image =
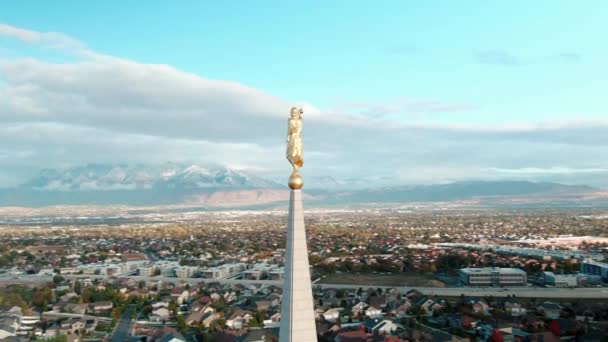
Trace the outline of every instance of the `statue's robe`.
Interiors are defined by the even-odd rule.
[[[292,165],[296,170],[303,166],[303,154],[302,137],[301,133],[302,129],[302,120],[298,118],[290,118],[288,121],[288,126],[287,147],[286,156]]]

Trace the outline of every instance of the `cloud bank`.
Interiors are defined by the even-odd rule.
[[[165,65],[153,65],[100,54],[89,50],[85,44],[60,33],[42,33],[0,24],[0,38],[20,42],[34,47],[59,49],[74,56],[74,61],[62,63],[28,57],[0,56],[0,142],[0,186],[14,186],[39,170],[48,167],[66,167],[90,162],[113,163],[214,162],[278,178],[289,173],[289,166],[284,157],[285,131],[288,112],[295,99],[283,99],[235,81],[209,79]],[[392,114],[407,113],[419,115],[475,110],[475,104],[458,103],[454,104],[433,100],[404,99],[392,104],[352,104],[339,109],[325,110],[305,102],[304,125],[306,174],[331,176],[338,178],[396,179],[403,183],[427,183],[471,179],[502,179],[524,176],[528,179],[560,181],[608,186],[608,164],[602,156],[608,155],[608,122],[591,122],[527,123],[498,126],[441,124],[407,120]],[[508,65],[514,62],[508,55],[492,53],[480,57],[483,61]]]

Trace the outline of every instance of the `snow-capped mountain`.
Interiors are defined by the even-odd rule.
[[[60,170],[54,169],[43,169],[38,176],[21,186],[23,188],[41,191],[106,191],[152,189],[194,189],[217,188],[278,188],[279,184],[266,180],[243,171],[235,170],[220,166],[189,165],[172,163],[168,163],[160,165],[124,165],[92,164]]]
[[[289,196],[286,180],[275,182],[241,171],[219,166],[168,163],[159,165],[123,165],[93,164],[65,169],[46,169],[28,182],[16,188],[0,189],[0,206],[24,206],[31,207],[55,205],[166,205],[183,204],[210,207],[232,208],[287,203]],[[589,206],[608,207],[608,192],[585,186],[519,181],[475,181],[444,184],[405,186],[392,185],[387,187],[384,179],[364,180],[359,179],[305,176],[305,193],[308,202],[318,205],[351,205],[373,203],[467,202],[476,205],[495,207],[514,206],[554,205],[567,206]]]

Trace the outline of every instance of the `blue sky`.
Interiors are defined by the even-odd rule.
[[[393,178],[397,169],[404,182],[438,182],[486,176],[490,170],[507,170],[504,174],[491,177],[512,177],[520,172],[527,178],[602,184],[608,165],[592,157],[606,152],[607,105],[603,97],[608,86],[608,44],[604,44],[608,3],[604,1],[520,1],[496,2],[482,1],[432,3],[417,1],[297,1],[221,2],[180,1],[178,6],[168,1],[99,1],[21,1],[3,5],[0,22],[11,28],[42,34],[55,31],[62,37],[47,36],[34,42],[21,40],[12,29],[0,34],[0,59],[6,60],[4,72],[0,71],[0,86],[14,96],[23,84],[40,86],[42,70],[68,66],[64,71],[85,79],[89,70],[82,67],[95,64],[107,67],[105,75],[121,71],[101,56],[133,62],[134,76],[153,71],[144,66],[165,65],[181,73],[212,81],[219,88],[226,80],[263,93],[278,101],[247,115],[252,124],[265,125],[264,113],[274,114],[281,104],[301,103],[310,108],[312,128],[319,127],[315,142],[310,144],[311,174],[332,173],[313,165],[333,160],[343,166],[341,149],[351,148],[340,135],[364,134],[361,144],[375,146],[364,159],[411,159],[410,163],[381,162],[373,173]],[[153,127],[134,129],[125,117],[154,105],[154,100],[144,99],[122,114],[122,118],[108,118],[99,102],[87,118],[99,115],[100,121],[67,115],[57,101],[48,103],[49,94],[28,93],[26,102],[21,91],[18,103],[36,103],[52,113],[45,116],[28,116],[11,107],[12,114],[4,115],[15,124],[68,125],[72,130],[103,129],[120,134],[135,134],[142,139],[169,139],[157,143],[167,147],[186,137],[201,143],[246,143],[264,152],[280,151],[279,140],[265,141],[269,132],[263,129],[244,140],[226,135],[216,139],[213,133],[196,135],[186,129],[167,133]],[[16,65],[24,60],[43,63],[39,73],[26,80],[16,80],[15,70],[33,70],[32,65]],[[257,157],[258,166],[239,160],[238,167],[275,171],[279,162],[271,157],[261,163]],[[39,142],[14,142],[27,155],[34,156]],[[11,174],[22,174],[21,169],[32,163],[23,156],[15,165]],[[338,122],[343,122],[331,138],[318,133]],[[370,174],[354,164],[347,168],[354,178]],[[171,114],[189,126],[190,109]],[[212,103],[212,110],[222,112],[222,104],[212,96],[200,107]],[[207,119],[206,129],[223,132],[222,124]],[[385,126],[402,127],[379,139],[370,137],[384,134]],[[473,155],[461,164],[449,157],[464,154]],[[434,177],[408,177],[417,168]],[[62,159],[64,164],[87,162],[86,158]],[[63,93],[61,105],[74,107]],[[137,161],[137,156],[124,154],[123,159]],[[193,154],[176,157],[196,161]],[[90,101],[96,94],[79,94]],[[71,155],[86,154],[81,151],[67,151]],[[364,132],[358,125],[376,129]],[[83,56],[82,49],[96,54]],[[4,175],[5,184],[14,176]],[[423,152],[414,151],[423,143]],[[151,81],[164,82],[153,75]],[[159,119],[159,127],[168,124]],[[596,177],[589,181],[589,171]],[[476,150],[487,149],[482,155]]]
[[[426,119],[455,122],[481,122],[488,123],[568,118],[574,116],[601,117],[602,90],[608,73],[604,64],[608,44],[601,44],[608,7],[606,1],[589,1],[583,5],[570,1],[529,1],[450,3],[439,6],[429,3],[401,1],[381,2],[373,6],[365,1],[305,2],[264,1],[251,5],[237,4],[223,5],[197,1],[181,2],[179,6],[171,6],[170,2],[152,1],[145,6],[135,1],[80,2],[76,1],[51,2],[25,1],[5,6],[0,17],[12,25],[44,32],[61,32],[84,42],[93,50],[142,62],[167,64],[211,78],[235,80],[287,99],[308,101],[328,109],[346,102],[385,103],[408,97],[472,104],[480,108],[452,115],[440,115]]]

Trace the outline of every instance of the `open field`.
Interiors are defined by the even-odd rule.
[[[384,286],[407,287],[444,287],[447,285],[431,276],[416,274],[391,274],[369,273],[336,273],[323,277],[317,284],[339,284],[350,285],[373,286]]]

